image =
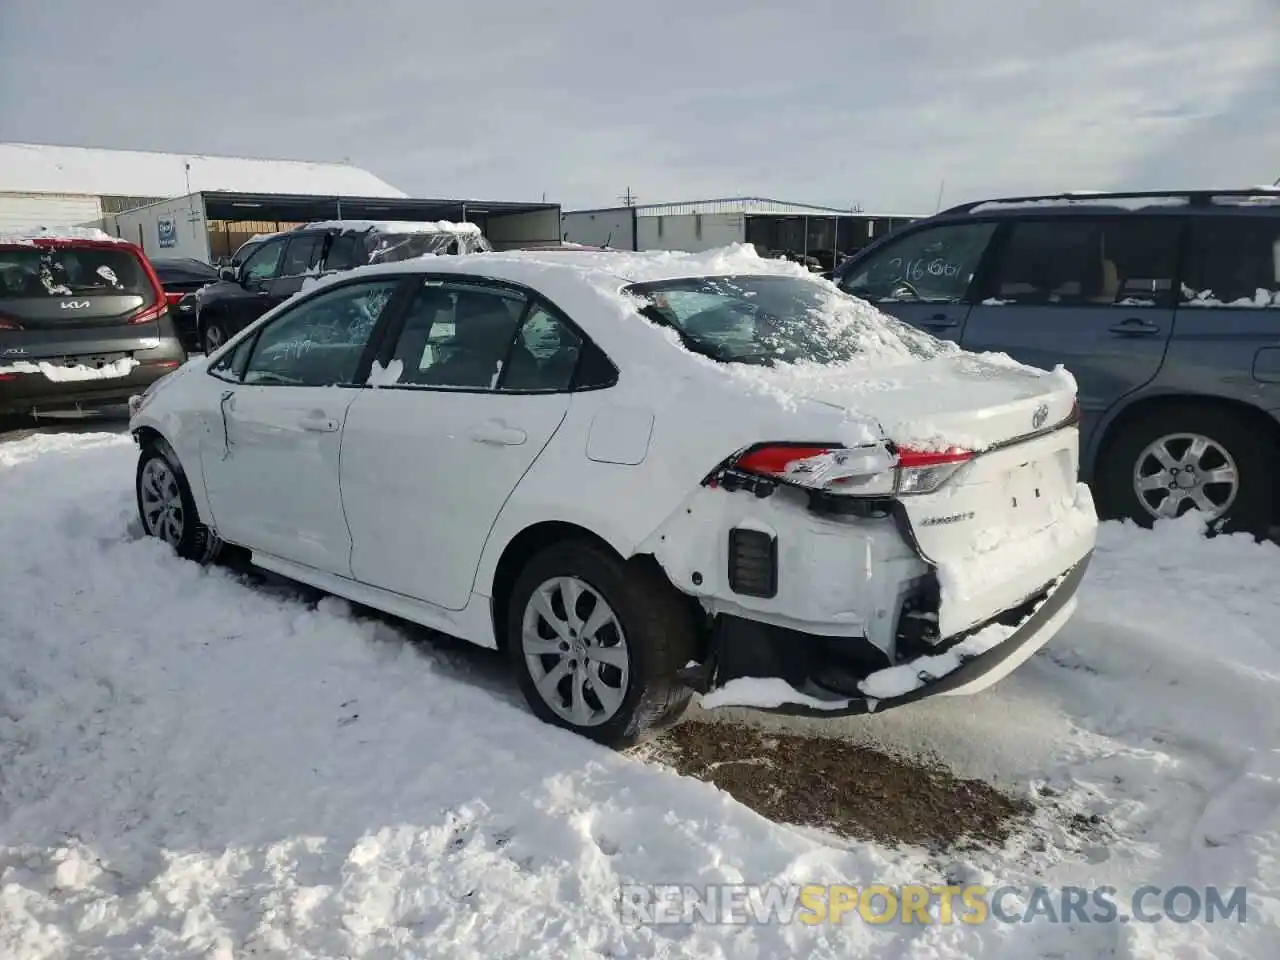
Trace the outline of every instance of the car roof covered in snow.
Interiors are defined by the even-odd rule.
[[[391,264],[359,268],[359,272],[388,273],[456,273],[523,284],[551,295],[568,288],[589,286],[611,295],[629,284],[702,276],[749,275],[791,276],[815,280],[814,275],[800,265],[787,261],[760,257],[750,244],[736,244],[719,249],[698,253],[663,251],[646,252],[554,249],[498,251],[457,256],[416,258]],[[351,277],[350,272],[338,276]]]
[[[0,233],[0,244],[32,245],[41,242],[67,243],[79,241],[87,241],[95,243],[112,243],[125,244],[129,242],[113,236],[97,228],[87,227],[63,226],[61,227],[36,227],[23,230]]]
[[[479,236],[481,232],[479,225],[470,222],[434,221],[382,221],[360,220],[328,220],[308,223],[297,229],[312,230],[327,229],[332,230],[362,232],[374,231],[379,233],[398,234],[441,234]]]

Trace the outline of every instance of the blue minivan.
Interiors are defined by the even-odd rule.
[[[1127,517],[1144,524],[1196,510],[1232,528],[1264,532],[1275,522],[1280,458],[1280,188],[1246,190],[1067,194],[968,203],[903,227],[841,263],[832,276],[840,287],[909,323],[970,350],[1003,352],[1036,367],[1066,366],[1077,379],[1082,416],[1081,467],[1104,517]]]

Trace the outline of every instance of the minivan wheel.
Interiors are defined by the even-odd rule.
[[[221,347],[228,340],[228,335],[219,321],[214,320],[205,324],[202,336],[202,344],[205,354],[209,355]]]
[[[189,485],[176,457],[163,441],[150,444],[140,454],[136,474],[136,494],[139,516],[145,533],[169,544],[181,558],[203,563],[214,560],[222,543],[200,520]]]
[[[1182,404],[1156,409],[1124,426],[1109,446],[1099,467],[1100,507],[1106,518],[1128,518],[1148,527],[1158,520],[1198,512],[1208,522],[1221,521],[1224,529],[1264,532],[1272,521],[1275,452],[1250,428],[1229,412],[1210,406]]]
[[[609,746],[624,747],[679,719],[693,694],[675,675],[696,653],[696,626],[683,597],[657,571],[638,562],[627,563],[602,547],[575,540],[550,547],[533,557],[515,582],[507,612],[507,646],[524,696],[537,717]]]

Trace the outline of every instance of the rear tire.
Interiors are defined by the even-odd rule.
[[[1154,409],[1125,424],[1108,444],[1097,470],[1098,507],[1105,519],[1127,518],[1149,528],[1161,516],[1201,510],[1207,522],[1221,521],[1223,529],[1265,533],[1274,515],[1276,449],[1253,428],[1229,411],[1209,405],[1182,403]],[[1234,483],[1206,481],[1234,473]],[[1178,485],[1180,475],[1186,476],[1185,487]],[[1194,454],[1197,449],[1205,450],[1198,460]]]
[[[146,534],[169,543],[180,557],[203,564],[213,562],[221,547],[221,542],[214,532],[201,522],[190,487],[178,459],[168,444],[161,440],[150,443],[142,450],[138,461],[135,484],[139,517]]]
[[[696,624],[684,597],[656,570],[638,561],[625,562],[606,549],[580,540],[553,545],[531,559],[514,583],[506,616],[507,646],[522,691],[536,717],[611,747],[625,747],[678,720],[688,705],[693,692],[675,677],[697,652]]]

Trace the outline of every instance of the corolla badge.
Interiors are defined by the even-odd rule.
[[[1032,417],[1032,423],[1033,429],[1039,429],[1044,426],[1049,414],[1049,405],[1041,403],[1035,410]]]
[[[91,302],[86,300],[69,300],[60,302],[60,309],[83,309],[91,306]]]

